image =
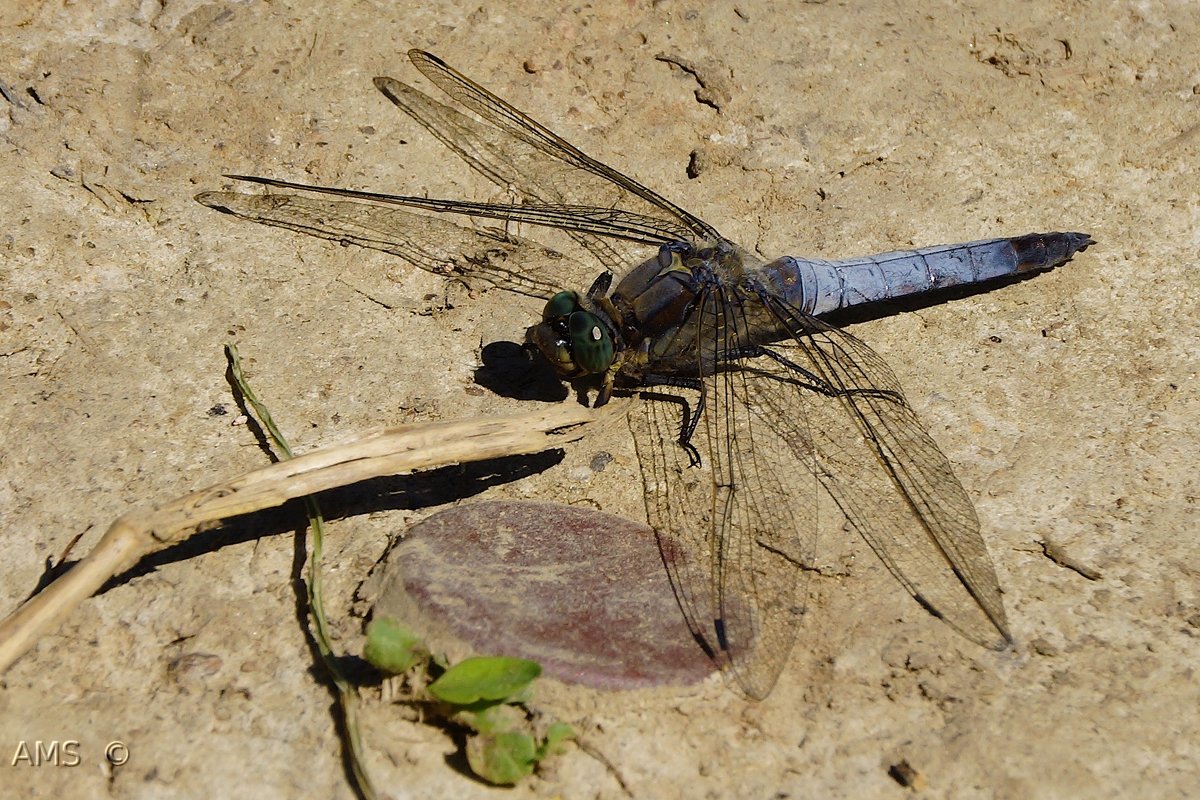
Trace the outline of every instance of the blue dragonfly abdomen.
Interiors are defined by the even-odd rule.
[[[819,315],[869,303],[899,298],[949,287],[977,283],[997,278],[1054,268],[1066,262],[1094,242],[1087,234],[1054,232],[897,251],[836,261],[785,256],[765,265],[753,274],[766,292],[785,301],[794,308],[811,315]]]

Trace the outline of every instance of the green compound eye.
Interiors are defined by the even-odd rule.
[[[571,341],[571,352],[576,365],[592,374],[604,373],[613,362],[613,345],[610,335],[595,315],[585,311],[578,311],[571,314],[568,322]]]
[[[543,321],[548,321],[567,316],[579,309],[579,297],[575,291],[561,291],[554,295],[547,303],[543,312]]]

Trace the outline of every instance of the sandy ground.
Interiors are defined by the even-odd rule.
[[[380,710],[370,716],[373,765],[391,797],[1185,797],[1200,780],[1200,546],[1197,542],[1197,256],[1200,249],[1200,17],[1192,0],[986,2],[632,3],[493,6],[438,0],[418,4],[218,2],[31,4],[7,0],[0,24],[0,221],[0,505],[5,541],[0,604],[14,609],[77,534],[76,559],[117,515],[262,465],[264,457],[232,404],[220,346],[237,340],[257,388],[302,450],[381,424],[521,410],[529,404],[483,392],[472,380],[482,343],[517,338],[539,308],[496,291],[473,295],[388,257],[240,222],[193,203],[196,191],[226,187],[221,172],[250,172],[359,188],[487,199],[497,195],[374,91],[372,75],[415,79],[402,54],[411,46],[432,50],[600,158],[631,173],[763,254],[843,255],[1044,230],[1087,230],[1100,243],[1060,271],[985,294],[854,327],[889,362],[976,502],[1019,644],[1007,653],[984,652],[923,614],[857,540],[833,542],[793,659],[767,702],[748,704],[720,682],[624,694],[550,688],[542,703],[578,728],[588,743],[516,791],[491,790],[456,771],[448,735]],[[351,797],[326,688],[299,623],[297,517],[275,515],[155,558],[90,602],[0,678],[0,786],[12,797]],[[360,649],[357,588],[397,536],[438,507],[399,497],[354,507],[329,533],[330,602],[346,653]],[[603,426],[552,469],[483,494],[575,502],[637,516],[635,452],[621,426]],[[11,764],[34,741],[78,741],[78,766]],[[128,746],[128,763],[109,770],[103,749],[115,740]],[[888,772],[904,761],[918,774],[916,788],[903,788]],[[587,469],[597,452],[613,454],[609,470]]]

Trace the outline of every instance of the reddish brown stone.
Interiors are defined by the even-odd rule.
[[[699,681],[714,668],[692,637],[677,604],[652,530],[643,524],[593,510],[540,502],[485,502],[468,504],[437,514],[414,527],[388,558],[389,584],[402,589],[423,620],[405,620],[418,630],[424,625],[448,632],[481,653],[526,657],[540,662],[548,676],[602,688],[629,688]]]

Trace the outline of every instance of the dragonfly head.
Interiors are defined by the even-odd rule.
[[[527,329],[526,342],[537,349],[562,378],[574,378],[606,373],[614,359],[613,337],[607,325],[598,315],[584,308],[577,293],[564,290],[553,296],[546,304],[541,322]]]

